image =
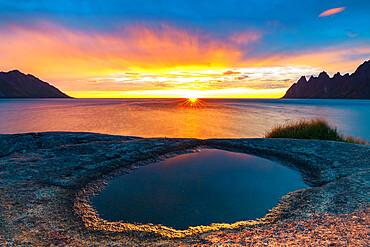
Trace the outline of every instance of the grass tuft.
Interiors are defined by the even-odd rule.
[[[315,120],[303,120],[293,123],[278,126],[269,131],[265,134],[265,138],[283,138],[304,139],[308,139],[329,140],[368,145],[365,139],[355,138],[351,136],[345,137],[337,131],[337,127],[331,127],[326,120],[317,119]]]
[[[369,145],[369,142],[368,144],[365,138],[356,138],[352,136],[348,136],[346,137],[345,137],[343,141],[350,143],[361,144],[365,145]]]

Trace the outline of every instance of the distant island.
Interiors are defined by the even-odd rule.
[[[305,76],[303,76],[287,90],[286,94],[282,98],[326,99],[370,99],[370,60],[360,65],[354,73],[350,75],[348,73],[342,76],[338,71],[331,79],[325,71],[321,72],[318,77],[311,76],[309,80],[307,81]]]
[[[17,70],[6,72],[0,72],[0,98],[72,98],[65,94],[55,87],[41,80],[30,74],[26,75]]]

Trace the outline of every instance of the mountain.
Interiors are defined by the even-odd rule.
[[[308,98],[319,99],[317,98],[325,99],[370,99],[370,60],[360,65],[354,73],[350,75],[348,73],[342,76],[338,71],[331,79],[325,71],[321,72],[318,77],[311,76],[309,80],[307,81],[305,76],[303,76],[289,88],[283,98]]]
[[[69,98],[71,97],[63,93],[58,89],[51,85],[37,78],[30,74],[26,75],[17,70],[6,72],[0,72],[0,98]]]

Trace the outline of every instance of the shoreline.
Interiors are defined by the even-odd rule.
[[[200,245],[209,243],[211,236],[219,234],[239,234],[309,220],[316,215],[332,217],[355,214],[369,216],[370,200],[370,146],[329,141],[285,139],[266,139],[262,138],[240,139],[210,139],[206,140],[171,138],[148,138],[115,136],[91,133],[57,132],[42,132],[40,133],[12,134],[0,134],[0,182],[2,199],[0,203],[0,243],[7,244],[48,246],[52,244],[78,246],[105,244],[116,244],[154,246],[164,244],[169,246],[188,245]],[[144,165],[201,147],[208,147],[245,153],[273,160],[299,171],[312,188],[293,192],[283,197],[279,204],[271,212],[254,224],[250,221],[235,227],[222,227],[215,229],[194,228],[192,234],[173,236],[146,228],[142,231],[137,229],[122,228],[109,222],[103,222],[96,216],[86,209],[90,206],[84,197],[88,185],[94,185],[95,181],[103,179],[123,169],[129,172],[133,165]],[[89,222],[100,223],[90,225]]]

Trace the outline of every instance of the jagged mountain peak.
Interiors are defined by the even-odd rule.
[[[339,73],[341,72],[336,72],[338,73],[335,73],[332,79],[337,80],[341,79],[342,78],[344,77]]]
[[[16,69],[14,70],[13,70],[6,72],[1,71],[0,73],[3,74],[11,74],[15,75],[16,74],[21,75],[25,75],[23,73]]]
[[[300,84],[301,83],[307,83],[307,80],[305,76],[301,76],[301,78],[296,82]]]
[[[330,78],[328,74],[326,73],[328,72],[323,71],[319,74],[318,78],[322,79],[326,78],[324,79],[329,79]]]
[[[352,75],[347,73],[342,76],[338,71],[331,79],[325,71],[321,72],[318,77],[311,76],[307,83],[303,83],[305,79],[302,77],[288,89],[283,98],[341,98],[364,99],[370,99],[370,60],[360,65]]]
[[[366,61],[358,67],[354,73],[354,74],[359,73],[365,73],[370,76],[370,60],[369,60],[367,61]]]

